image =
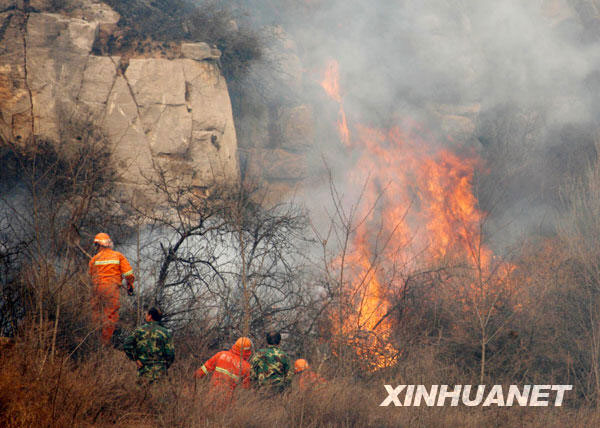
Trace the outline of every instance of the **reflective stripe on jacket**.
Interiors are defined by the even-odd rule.
[[[212,372],[211,386],[218,387],[227,386],[231,390],[235,389],[238,384],[245,388],[249,388],[250,384],[250,365],[240,354],[232,351],[223,351],[219,352],[212,357],[195,372],[195,376],[201,378]]]
[[[107,248],[103,248],[89,261],[89,273],[95,286],[98,287],[114,285],[121,286],[122,278],[126,278],[128,285],[133,288],[134,278],[133,269],[126,258],[120,252]]]

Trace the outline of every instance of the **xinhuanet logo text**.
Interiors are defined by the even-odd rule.
[[[573,389],[573,385],[511,385],[507,387],[496,385],[489,387],[485,385],[452,385],[432,385],[428,388],[424,385],[399,385],[395,387],[388,385],[384,385],[388,395],[379,406],[421,406],[421,404],[428,406],[457,406],[461,403],[466,406],[512,406],[516,404],[520,406],[562,406],[566,392]]]

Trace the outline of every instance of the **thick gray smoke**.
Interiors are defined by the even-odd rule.
[[[542,110],[551,122],[583,122],[596,117],[590,109],[591,98],[599,95],[590,93],[587,81],[600,65],[600,52],[598,43],[584,41],[585,27],[575,10],[566,1],[521,1],[517,0],[487,1],[409,0],[405,1],[379,1],[368,4],[361,1],[324,2],[314,10],[315,21],[305,23],[294,35],[303,45],[308,68],[313,69],[322,64],[326,58],[335,58],[340,62],[346,98],[356,110],[364,114],[374,111],[384,115],[393,112],[399,105],[408,104],[419,109],[432,102],[461,103],[481,103],[483,110],[506,103]]]
[[[515,234],[531,226],[539,227],[559,206],[558,191],[564,178],[581,173],[587,162],[596,156],[595,141],[600,123],[600,39],[599,34],[600,0],[382,0],[370,2],[359,0],[308,1],[303,2],[257,0],[245,5],[261,24],[281,25],[295,43],[305,72],[301,97],[314,106],[318,133],[314,164],[320,164],[323,152],[333,166],[335,175],[341,176],[352,165],[332,128],[338,105],[326,97],[317,83],[330,59],[338,60],[343,100],[350,123],[360,122],[374,127],[389,127],[408,117],[418,121],[434,136],[435,143],[457,148],[474,147],[486,162],[488,178],[481,178],[478,196],[483,210],[493,210],[497,225],[511,224]]]

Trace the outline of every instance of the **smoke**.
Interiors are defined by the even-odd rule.
[[[398,104],[406,104],[418,109],[429,103],[481,103],[483,109],[506,103],[546,110],[550,119],[566,121],[585,121],[593,117],[587,107],[590,102],[585,80],[598,67],[599,51],[596,43],[584,43],[581,39],[584,29],[577,16],[567,3],[553,2],[564,14],[555,17],[548,2],[508,0],[500,1],[446,1],[442,0],[410,1],[380,1],[370,5],[360,1],[327,2],[327,8],[315,7],[313,22],[297,23],[300,30],[291,30],[305,48],[308,68],[323,67],[324,59],[332,56],[340,62],[347,103],[359,113],[368,117],[375,111],[383,115],[396,109]],[[571,103],[567,110],[565,103]]]
[[[512,236],[540,226],[542,217],[547,223],[559,206],[558,191],[564,179],[581,173],[585,164],[596,156],[595,145],[600,115],[600,43],[590,11],[600,12],[598,1],[552,0],[393,0],[282,1],[254,0],[245,6],[258,25],[280,25],[294,43],[304,71],[299,98],[314,107],[317,145],[309,156],[309,172],[321,170],[324,156],[336,177],[343,177],[353,166],[353,156],[340,142],[334,128],[338,105],[325,96],[319,84],[328,61],[333,59],[339,62],[342,101],[349,118],[351,134],[356,135],[352,122],[386,129],[410,119],[422,124],[432,145],[441,145],[455,150],[474,149],[485,162],[487,171],[478,180],[478,197],[483,211],[494,211],[491,226],[499,228],[509,223]],[[327,190],[312,186],[309,199],[327,197]],[[274,64],[282,61],[275,48],[270,56]],[[281,97],[276,90],[267,102],[276,103]],[[265,79],[265,68],[258,74]]]

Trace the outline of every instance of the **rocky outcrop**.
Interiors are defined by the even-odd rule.
[[[219,58],[220,52],[203,43],[185,43],[178,58],[170,60],[162,58],[97,56],[91,53],[100,26],[109,27],[118,21],[119,16],[103,3],[90,1],[70,10],[68,16],[44,11],[43,4],[21,8],[17,2],[0,1],[0,137],[12,141],[27,141],[31,135],[54,141],[68,139],[61,126],[70,116],[84,117],[99,125],[111,142],[115,163],[124,183],[141,185],[157,166],[182,174],[193,185],[203,187],[217,180],[238,180],[237,143],[227,85],[215,60]]]
[[[308,166],[307,155],[313,148],[315,140],[315,126],[312,107],[306,102],[306,97],[302,95],[304,84],[304,71],[294,42],[281,26],[270,27],[272,44],[267,47],[264,53],[266,60],[252,68],[244,104],[238,106],[237,128],[239,132],[241,156],[249,176],[265,185],[277,196],[284,196],[292,193],[302,186],[308,174]],[[259,88],[258,93],[252,94],[255,89]]]
[[[200,43],[182,43],[181,48],[181,52],[184,57],[199,61],[210,59],[216,60],[221,57],[221,53],[218,49],[212,48],[206,43]]]

